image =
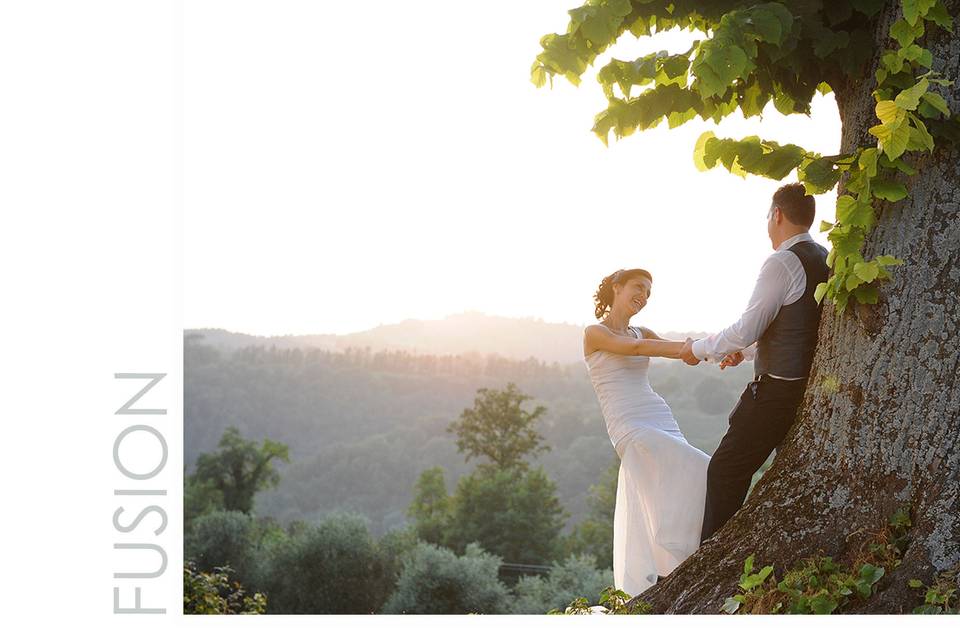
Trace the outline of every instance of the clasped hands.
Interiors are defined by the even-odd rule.
[[[692,348],[693,340],[687,337],[684,344],[681,348],[679,356],[686,364],[693,366],[699,364],[700,360],[693,353]],[[744,360],[744,356],[741,350],[727,355],[720,361],[720,368],[723,369],[729,366],[731,367],[736,366]]]

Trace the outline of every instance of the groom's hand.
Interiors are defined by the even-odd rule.
[[[723,369],[728,366],[734,367],[741,363],[744,359],[744,354],[740,351],[738,351],[727,355],[720,363],[720,369]]]
[[[701,361],[692,353],[692,346],[693,342],[691,338],[688,337],[680,351],[680,357],[687,365],[697,365]]]

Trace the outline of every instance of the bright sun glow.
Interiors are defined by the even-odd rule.
[[[763,120],[731,116],[719,126],[697,119],[671,132],[664,126],[604,145],[589,131],[605,100],[591,67],[579,89],[558,78],[552,88],[535,89],[528,76],[542,34],[565,29],[570,0],[407,3],[246,2],[231,0],[189,2],[185,8],[185,326],[216,327],[259,334],[346,333],[411,318],[438,318],[465,310],[582,324],[593,321],[591,296],[602,277],[617,268],[646,267],[654,276],[651,301],[636,320],[659,331],[717,330],[739,317],[769,246],[764,217],[777,183],[757,177],[737,178],[721,168],[700,174],[692,163],[695,140],[707,128],[729,138],[754,134],[824,153],[837,153],[841,125],[832,96],[815,98],[812,118],[780,115],[769,105]],[[663,48],[677,53],[689,47],[690,34],[670,33],[639,40],[629,36],[599,59],[632,58]],[[814,237],[826,245],[818,221],[833,218],[834,192],[818,197]]]

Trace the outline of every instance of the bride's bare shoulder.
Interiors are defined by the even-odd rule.
[[[650,339],[662,340],[664,339],[651,329],[645,326],[639,326],[634,328],[641,332],[643,338]]]
[[[595,344],[597,337],[605,333],[609,333],[609,329],[604,325],[600,323],[595,323],[584,327],[583,336],[583,352],[585,357],[598,350]]]

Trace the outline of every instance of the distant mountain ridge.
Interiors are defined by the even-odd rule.
[[[489,315],[474,310],[435,320],[409,319],[350,334],[330,334],[261,336],[238,333],[216,328],[186,329],[184,337],[201,336],[205,344],[226,351],[252,346],[275,346],[279,348],[319,348],[331,351],[343,351],[349,348],[369,348],[374,351],[401,350],[416,354],[444,355],[469,353],[494,354],[513,359],[533,358],[546,362],[570,363],[582,359],[582,333],[585,325],[546,322],[535,318],[514,318]],[[665,339],[699,338],[708,334],[702,332],[660,332]]]

